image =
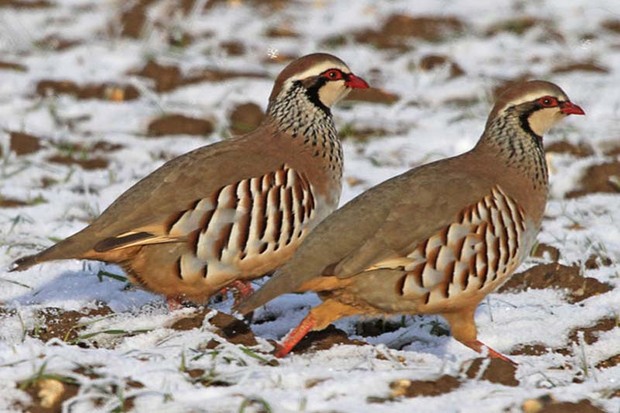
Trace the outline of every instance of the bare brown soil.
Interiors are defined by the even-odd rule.
[[[79,158],[74,156],[57,154],[46,159],[50,162],[58,164],[67,165],[77,165],[86,170],[103,169],[107,167],[109,163],[107,159],[99,157],[93,157],[86,159]]]
[[[567,301],[571,303],[577,303],[590,297],[610,291],[612,287],[593,278],[581,276],[581,269],[577,266],[566,266],[556,263],[550,264],[540,264],[514,276],[498,290],[499,292],[510,291],[523,291],[529,288],[536,289],[554,288],[561,289],[566,292]]]
[[[431,71],[444,66],[449,66],[449,77],[453,78],[461,76],[465,74],[465,71],[455,62],[447,56],[443,55],[436,55],[427,55],[422,58],[419,65],[420,69],[424,71]]]
[[[465,23],[456,17],[450,16],[414,16],[403,14],[395,14],[388,17],[380,29],[377,30],[367,29],[354,34],[354,37],[357,42],[371,44],[376,47],[382,49],[390,49],[405,50],[411,48],[413,44],[412,40],[423,40],[431,42],[438,42],[459,34],[465,31],[466,27]]]
[[[22,72],[26,72],[28,69],[26,66],[19,63],[14,62],[0,61],[0,70],[10,70]]]
[[[211,121],[204,119],[200,119],[194,118],[180,114],[168,114],[153,120],[149,123],[147,132],[148,136],[156,137],[168,135],[177,135],[181,134],[188,135],[195,135],[204,136],[208,135],[214,131],[215,127]]]
[[[11,151],[15,152],[18,156],[33,153],[41,149],[40,138],[36,137],[36,136],[21,132],[10,132],[9,137],[10,135],[9,147]]]
[[[13,198],[7,197],[0,195],[0,208],[13,208],[22,206],[29,205],[29,203],[24,201]]]
[[[265,74],[253,72],[234,71],[230,71],[214,68],[205,68],[186,74],[182,73],[178,66],[174,65],[166,65],[160,64],[150,59],[141,69],[133,70],[129,74],[148,78],[153,80],[155,87],[155,91],[160,93],[170,91],[182,86],[203,82],[216,82],[240,77],[249,78],[266,78]]]
[[[45,97],[51,95],[59,95],[64,94],[71,95],[79,99],[97,99],[115,101],[124,101],[137,99],[140,95],[138,91],[134,86],[130,85],[94,84],[79,85],[73,81],[67,80],[60,81],[54,80],[40,80],[36,87],[36,93],[41,96]]]
[[[385,104],[392,104],[401,99],[396,93],[377,88],[371,87],[366,89],[353,89],[346,98],[345,100],[354,101]]]
[[[523,35],[529,30],[537,26],[545,26],[550,24],[550,22],[533,16],[522,16],[497,22],[492,25],[487,29],[486,34],[488,36],[493,36],[503,32],[513,33],[517,35]]]
[[[566,196],[569,198],[573,198],[592,193],[620,193],[620,161],[614,161],[603,164],[591,166],[585,171],[579,185],[579,189],[569,192]]]
[[[38,9],[51,7],[54,5],[50,1],[44,0],[35,0],[31,1],[27,0],[0,0],[0,7],[8,7],[20,9]]]
[[[566,141],[557,141],[559,142],[554,142],[545,146],[545,153],[553,153],[568,154],[580,158],[588,157],[594,155],[594,150],[588,143],[582,142],[576,145]]]
[[[261,107],[254,103],[250,102],[237,105],[229,114],[229,126],[230,130],[233,135],[241,135],[250,132],[258,127],[265,117],[265,115]]]
[[[292,353],[299,354],[313,353],[322,350],[326,350],[334,346],[343,344],[361,346],[368,344],[362,341],[350,339],[344,331],[337,329],[335,326],[331,325],[325,329],[320,331],[313,331],[307,334],[295,347],[292,351]]]
[[[478,377],[483,380],[508,386],[518,386],[519,382],[516,377],[517,367],[510,363],[503,360],[491,358],[476,358],[466,370],[465,375],[471,379]],[[487,363],[489,364],[485,367],[482,366]],[[481,374],[480,369],[484,369]]]
[[[208,321],[213,326],[217,328],[216,333],[231,343],[248,347],[255,346],[257,342],[252,332],[246,323],[227,314],[219,312]],[[199,328],[203,325],[204,317],[213,310],[206,308],[201,308],[190,316],[177,321],[170,327],[176,330],[190,330],[195,328]]]
[[[390,383],[391,395],[392,398],[401,397],[413,398],[416,397],[432,397],[451,392],[460,387],[461,384],[457,378],[449,375],[443,375],[435,380],[410,380],[404,379],[395,381]]]
[[[56,308],[44,308],[39,314],[42,319],[42,322],[39,327],[29,333],[36,337],[46,342],[54,338],[67,342],[73,342],[77,339],[80,332],[84,327],[79,321],[89,318],[102,317],[112,313],[111,309],[105,305],[100,304],[96,309],[83,309],[80,311],[66,311]]]
[[[560,257],[560,251],[556,248],[552,246],[543,243],[539,243],[531,255],[534,257],[545,258],[549,259],[553,262],[559,261]]]
[[[575,62],[573,63],[564,64],[553,67],[551,71],[553,73],[557,73],[582,72],[608,73],[609,73],[609,69],[598,64],[591,62]]]

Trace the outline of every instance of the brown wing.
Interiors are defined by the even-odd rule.
[[[423,166],[387,181],[362,194],[324,220],[305,240],[292,258],[258,291],[239,307],[239,311],[246,313],[281,294],[295,291],[303,284],[321,275],[334,275],[340,278],[350,277],[369,269],[398,267],[398,261],[405,253],[455,220],[464,207],[477,202],[491,191],[493,183],[491,177],[479,176],[474,179],[466,167],[468,154]]]
[[[202,199],[210,196],[225,186],[248,178],[264,176],[282,168],[284,163],[289,162],[303,175],[310,166],[306,159],[312,159],[298,146],[291,146],[291,138],[278,135],[267,125],[253,133],[197,149],[170,161],[137,183],[123,194],[90,225],[76,234],[38,254],[21,259],[15,263],[13,270],[21,270],[42,261],[57,259],[85,257],[98,258],[98,254],[129,246],[179,241],[183,239],[167,235],[167,226]]]
[[[91,228],[98,239],[115,236],[140,229],[158,225],[170,218],[170,214],[174,214],[183,211],[199,200],[206,197],[225,186],[250,177],[260,176],[273,171],[282,166],[282,160],[272,156],[267,156],[263,145],[248,144],[254,137],[250,135],[239,139],[220,142],[195,150],[170,161],[137,183],[122,195],[91,224]]]

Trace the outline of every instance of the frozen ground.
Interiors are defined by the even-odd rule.
[[[9,0],[0,4],[0,411],[58,411],[85,412],[99,411],[234,412],[492,412],[597,411],[620,412],[620,94],[620,5],[617,0],[382,1],[276,0],[183,1]],[[247,127],[252,121],[230,116],[244,102],[265,107],[273,79],[289,58],[319,50],[336,54],[384,94],[343,103],[333,111],[345,143],[346,164],[343,203],[370,186],[411,167],[470,149],[482,130],[496,86],[517,78],[540,78],[557,82],[588,116],[568,118],[547,137],[552,188],[537,255],[523,265],[525,283],[490,296],[480,307],[476,319],[482,340],[520,363],[516,371],[484,362],[480,372],[466,372],[477,355],[446,335],[446,325],[438,316],[394,318],[379,326],[372,320],[346,319],[324,334],[306,339],[306,349],[276,362],[268,339],[278,339],[301,319],[317,297],[294,295],[280,297],[256,313],[252,331],[225,331],[221,313],[188,309],[168,313],[161,297],[128,287],[119,268],[91,262],[66,261],[41,265],[19,274],[3,270],[16,258],[38,251],[82,228],[133,183],[176,155],[228,136],[230,127]],[[169,113],[192,117],[199,134],[178,134],[154,127],[151,121]],[[213,304],[212,309],[228,312],[229,299]]]

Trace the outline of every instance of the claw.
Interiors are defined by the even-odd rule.
[[[169,311],[172,312],[176,310],[180,309],[184,307],[182,301],[177,297],[166,297],[166,303]]]
[[[478,340],[467,342],[463,343],[479,353],[483,353],[485,349],[488,357],[493,358],[500,359],[509,363],[515,366],[519,365],[518,364],[506,356],[500,353],[488,346]]]
[[[310,313],[304,318],[300,324],[285,336],[281,345],[278,345],[275,354],[276,358],[281,358],[286,356],[303,338],[310,331],[315,327],[316,323],[314,319]]]

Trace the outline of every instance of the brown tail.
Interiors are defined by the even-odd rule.
[[[40,261],[37,260],[38,254],[22,257],[13,262],[9,267],[9,272],[20,271],[25,270],[36,264]]]
[[[277,270],[274,274],[263,286],[241,301],[233,306],[233,310],[243,315],[246,315],[251,312],[280,295],[295,291],[286,283],[279,282],[282,275],[281,270]]]
[[[62,259],[67,259],[82,258],[86,252],[92,249],[91,243],[85,241],[81,231],[68,238],[37,254],[26,256],[18,259],[9,266],[9,272],[25,270],[33,266],[43,262]]]

